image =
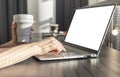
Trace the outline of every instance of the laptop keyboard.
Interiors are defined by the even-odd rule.
[[[84,54],[86,54],[86,52],[82,50],[78,50],[78,51],[73,48],[72,48],[65,46],[64,47],[66,48],[67,52],[62,52],[58,55],[65,57],[74,56],[78,56]],[[81,52],[80,53],[80,51],[81,51]]]
[[[67,52],[64,52],[64,51],[59,54],[60,55],[56,55],[53,53],[48,53],[40,56],[36,56],[41,59],[39,60],[51,60],[64,59],[71,59],[72,58],[73,59],[82,57],[81,58],[87,57],[86,52],[85,52],[82,50],[77,50],[74,48],[66,46],[63,46],[66,48]]]

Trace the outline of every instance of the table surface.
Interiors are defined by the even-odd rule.
[[[103,47],[99,57],[97,58],[80,59],[74,60],[68,60],[52,61],[48,61],[42,62],[38,60],[34,57],[28,59],[24,61],[11,66],[3,69],[0,69],[0,77],[120,77],[120,52],[115,50],[111,48],[105,47]]]

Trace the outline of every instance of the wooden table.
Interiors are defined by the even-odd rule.
[[[51,61],[41,62],[34,57],[30,58],[27,60],[11,66],[0,70],[0,77],[120,77],[120,52],[115,50],[111,48],[105,47],[103,47],[99,57],[97,58],[82,59],[74,60]]]

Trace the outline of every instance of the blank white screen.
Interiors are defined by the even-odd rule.
[[[109,22],[109,20],[113,11],[114,7],[114,5],[110,5],[112,6],[105,6],[90,8],[80,9],[76,9],[74,16],[71,23],[70,27],[66,36],[65,41],[73,44],[79,45],[83,47],[89,48],[95,50],[97,50],[98,51],[102,40],[108,24]]]

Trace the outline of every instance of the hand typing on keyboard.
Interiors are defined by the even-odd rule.
[[[4,50],[4,51],[1,52],[3,53],[0,53],[0,68],[3,68],[17,63],[27,59],[33,56],[38,55],[42,55],[48,53],[60,53],[62,51],[66,51],[66,50],[60,42],[53,37],[50,37],[46,39],[36,42],[27,44],[17,45],[19,44],[17,40],[16,26],[17,26],[14,22],[12,25],[12,40],[9,42],[2,45],[0,45],[0,49],[1,47],[0,52],[1,50],[2,49]],[[3,48],[5,48],[5,47],[9,47],[6,49],[5,50]]]

